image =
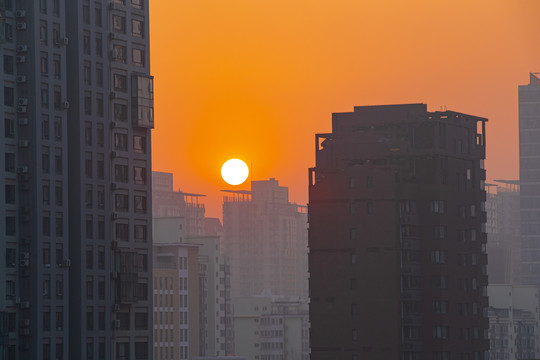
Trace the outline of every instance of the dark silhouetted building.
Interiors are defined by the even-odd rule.
[[[151,129],[153,125],[153,80],[150,75],[148,0],[69,0],[12,1],[0,0],[0,109],[3,131],[0,136],[2,170],[0,177],[0,359],[23,359],[147,359],[152,357],[151,214]]]
[[[428,113],[426,104],[354,107],[354,112],[333,114],[332,133],[316,135],[316,166],[309,171],[309,248],[311,348],[311,360],[411,359],[487,359],[489,344],[487,339],[488,319],[485,190],[485,118],[449,111]]]
[[[520,213],[521,235],[521,283],[525,285],[540,285],[540,156],[540,73],[531,73],[529,85],[519,86],[519,127],[520,191],[521,209]]]

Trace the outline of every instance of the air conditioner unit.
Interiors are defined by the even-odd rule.
[[[20,308],[23,309],[29,309],[30,307],[30,303],[29,301],[25,301],[20,303]]]
[[[117,279],[118,277],[118,272],[111,272],[111,279]]]
[[[20,126],[24,126],[28,125],[28,118],[22,117],[18,119],[18,123]]]
[[[69,39],[66,37],[65,36],[62,40],[62,44],[65,46],[67,46],[69,43]]]
[[[18,52],[27,52],[28,50],[28,49],[27,45],[17,45],[16,50]],[[19,24],[25,24],[26,27],[26,24],[24,23],[20,23],[16,25],[19,26]]]
[[[27,62],[26,61],[26,57],[24,56],[17,56],[16,58],[16,62],[20,64],[23,63]]]
[[[24,174],[28,173],[28,166],[24,165],[23,166],[19,166],[18,169],[17,168],[19,174]]]
[[[20,327],[29,327],[30,325],[30,320],[28,319],[24,319],[20,320],[20,324],[19,322]]]
[[[116,303],[112,305],[112,311],[115,312],[119,311],[120,309],[120,304]]]
[[[118,155],[117,151],[113,151],[115,150],[111,151],[111,158],[116,158]]]
[[[19,98],[18,101],[18,105],[23,106],[27,106],[28,104],[28,99],[26,98]]]
[[[20,254],[20,258],[23,259],[29,259],[30,257],[30,253],[28,252],[21,252]]]
[[[111,249],[114,250],[118,249],[118,241],[114,240],[112,241],[111,242]]]
[[[120,328],[120,320],[116,319],[114,319],[112,324],[113,326],[113,328]]]
[[[27,28],[27,23],[25,22],[20,22],[16,24],[17,31],[18,30],[26,30]]]
[[[66,259],[65,261],[64,259],[63,266],[68,268],[70,267],[72,262],[71,263],[71,259]]]
[[[18,10],[15,12],[15,16],[18,18],[21,18],[26,17],[26,11],[24,10]]]
[[[19,143],[19,147],[28,147],[29,145],[29,141],[27,140],[20,140]]]
[[[17,108],[17,112],[20,113],[26,113],[27,111],[27,106],[18,106]]]
[[[16,81],[19,83],[26,83],[27,79],[25,75],[19,75],[16,77]]]
[[[63,106],[64,109],[69,109],[70,105],[71,104],[67,101],[64,101]]]

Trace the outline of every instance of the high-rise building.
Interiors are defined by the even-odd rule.
[[[487,339],[488,319],[485,190],[485,118],[450,111],[428,112],[425,104],[354,107],[354,112],[332,114],[332,133],[316,135],[316,166],[309,171],[309,247],[311,350],[311,360],[402,359],[486,359],[490,343]]]
[[[307,216],[305,207],[290,203],[288,199],[288,188],[279,185],[278,181],[272,178],[267,181],[251,181],[251,191],[224,190],[223,217],[223,241],[222,250],[231,269],[231,297],[244,297],[262,294],[265,290],[274,295],[285,296],[297,296],[307,299]]]
[[[520,261],[520,250],[521,246],[519,225],[520,203],[519,181],[513,180],[496,180],[496,184],[486,184],[487,196],[486,204],[487,222],[487,232],[488,236],[487,249],[489,259],[488,268],[489,284],[518,284],[520,279],[519,272],[521,266]]]
[[[6,327],[0,325],[0,355],[12,359],[148,359],[152,355],[151,268],[151,181],[150,132],[153,125],[153,85],[149,63],[148,1],[144,0],[78,1],[45,0],[33,1],[0,0],[0,109],[4,130],[0,135],[1,158],[3,170],[0,176],[0,283],[0,323],[6,322]]]
[[[521,284],[540,285],[540,209],[540,163],[540,109],[540,73],[531,73],[529,85],[519,86],[519,140],[520,148],[519,152],[520,168],[520,197],[521,209],[520,213],[521,235]]]

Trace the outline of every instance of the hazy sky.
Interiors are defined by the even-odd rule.
[[[314,165],[314,133],[331,131],[331,113],[349,111],[358,105],[424,102],[430,110],[448,109],[489,118],[487,133],[488,179],[518,178],[518,136],[517,85],[528,83],[528,72],[540,71],[540,0],[329,0],[156,0],[150,2],[151,69],[155,79],[155,129],[153,133],[153,170],[174,172],[175,188],[209,195],[206,200],[208,216],[221,216],[219,189],[231,189],[220,177],[220,165],[232,156],[253,164],[254,180],[274,177],[289,188],[292,201],[307,203],[307,168]]]

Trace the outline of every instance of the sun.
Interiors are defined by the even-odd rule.
[[[221,174],[224,181],[231,185],[239,185],[243,183],[247,179],[249,172],[248,167],[245,162],[239,159],[230,159],[224,163],[221,169]]]

